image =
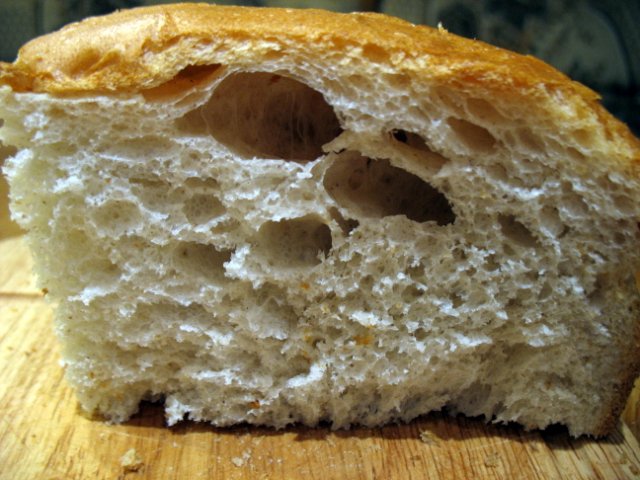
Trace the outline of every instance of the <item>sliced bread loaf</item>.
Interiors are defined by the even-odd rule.
[[[186,417],[223,426],[243,422],[281,427],[296,422],[312,426],[327,420],[334,428],[406,420],[442,408],[536,429],[562,422],[573,435],[610,432],[638,371],[640,330],[640,142],[599,105],[597,95],[542,62],[449,34],[376,14],[336,14],[312,10],[259,9],[182,4],[133,10],[84,21],[26,44],[13,64],[0,64],[0,141],[19,150],[6,164],[14,217],[27,230],[39,280],[56,306],[55,322],[68,378],[83,408],[120,423],[136,412],[141,399],[164,400],[169,425]]]

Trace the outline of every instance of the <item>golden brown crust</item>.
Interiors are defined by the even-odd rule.
[[[465,39],[444,31],[414,25],[392,17],[372,13],[339,14],[318,10],[262,9],[191,4],[179,4],[127,10],[69,25],[58,32],[35,39],[24,46],[14,64],[5,65],[1,81],[21,90],[49,92],[137,90],[156,86],[173,77],[182,67],[183,58],[162,59],[160,54],[186,38],[212,44],[222,39],[235,40],[268,39],[277,44],[287,40],[301,42],[321,55],[350,46],[362,46],[363,56],[382,62],[391,62],[392,55],[400,53],[404,59],[421,61],[398,63],[399,69],[420,72],[441,81],[464,84],[485,83],[507,90],[520,89],[536,90],[540,85],[571,91],[590,101],[598,99],[594,92],[568,78],[550,66],[532,57],[520,55],[479,42]],[[24,72],[32,82],[28,85],[16,84],[11,74]]]

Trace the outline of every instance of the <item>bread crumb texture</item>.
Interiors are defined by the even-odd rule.
[[[4,168],[11,185],[12,216],[27,230],[40,281],[56,307],[56,330],[62,344],[66,373],[84,409],[121,423],[135,413],[141,400],[163,400],[169,425],[187,418],[223,426],[243,422],[280,427],[329,421],[334,428],[404,421],[438,408],[541,429],[556,422],[567,425],[571,434],[606,434],[613,426],[638,369],[640,298],[636,285],[640,262],[640,155],[637,141],[596,103],[595,95],[538,61],[379,15],[341,15],[315,11],[261,10],[188,5],[147,9],[87,20],[25,46],[16,63],[0,68],[0,140],[19,149]]]

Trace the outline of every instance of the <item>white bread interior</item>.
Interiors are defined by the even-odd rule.
[[[4,169],[10,182],[13,216],[27,231],[39,278],[56,305],[56,331],[62,342],[65,369],[83,408],[118,423],[131,417],[143,399],[164,400],[169,425],[188,417],[222,426],[243,422],[281,427],[296,422],[311,426],[327,420],[335,428],[406,420],[442,408],[536,429],[560,422],[574,435],[602,433],[637,362],[632,359],[640,315],[638,272],[640,268],[640,182],[635,170],[611,156],[618,154],[599,130],[579,127],[570,103],[556,108],[566,110],[566,124],[532,106],[523,107],[499,96],[471,96],[465,89],[402,80],[369,60],[340,71],[341,56],[307,60],[303,50],[250,65],[226,62],[223,54],[210,64],[182,72],[199,78],[191,87],[127,93],[84,93],[73,95],[21,92],[0,85],[1,142],[20,148]]]

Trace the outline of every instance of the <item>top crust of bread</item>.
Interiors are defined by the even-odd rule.
[[[395,65],[399,70],[464,84],[480,83],[495,89],[533,93],[543,84],[547,88],[558,88],[578,95],[587,101],[597,100],[597,95],[541,61],[449,34],[444,30],[414,25],[386,15],[368,13],[338,14],[322,10],[232,7],[197,4],[179,4],[124,10],[108,16],[91,18],[69,25],[58,32],[35,39],[22,48],[15,64],[6,67],[3,80],[18,89],[47,92],[102,91],[135,91],[156,86],[170,79],[184,67],[206,61],[207,50],[223,48],[226,42],[252,41],[245,55],[254,57],[256,49],[269,49],[275,56],[283,42],[293,40],[313,49],[318,55],[360,47],[362,56],[370,60]]]
[[[345,67],[357,68],[358,59],[388,66],[395,72],[413,79],[419,78],[432,84],[452,86],[467,93],[498,94],[507,100],[519,101],[535,111],[537,103],[552,100],[571,106],[573,121],[581,121],[588,128],[597,128],[616,150],[612,158],[625,159],[637,170],[640,163],[640,141],[600,105],[598,94],[534,57],[521,55],[477,41],[466,39],[439,29],[415,25],[393,17],[371,13],[340,14],[321,10],[307,9],[254,8],[195,4],[176,4],[125,10],[107,16],[90,18],[33,40],[22,47],[14,64],[0,62],[0,84],[9,85],[14,91],[65,94],[85,92],[137,92],[156,87],[172,79],[188,66],[211,64],[211,57],[227,50],[225,56],[239,63],[251,64],[261,59],[290,54],[285,45],[298,44],[318,60],[334,52],[345,52]],[[556,108],[555,115],[566,116],[566,109]]]

